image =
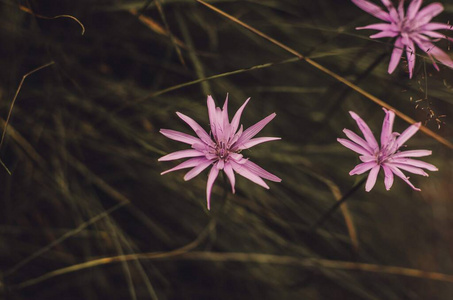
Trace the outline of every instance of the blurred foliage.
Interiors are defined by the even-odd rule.
[[[379,133],[384,112],[377,105],[285,51],[192,0],[128,1],[124,0],[72,1],[65,0],[21,1],[0,0],[0,110],[2,126],[22,75],[53,60],[55,64],[26,77],[15,106],[0,157],[13,173],[0,172],[0,236],[1,294],[8,299],[452,299],[453,283],[357,270],[276,262],[269,258],[248,261],[211,259],[209,253],[269,254],[271,258],[318,259],[403,267],[453,275],[453,229],[452,206],[453,159],[451,150],[420,132],[407,143],[411,149],[433,149],[433,155],[425,159],[441,169],[427,178],[411,176],[412,182],[423,190],[415,193],[402,181],[397,179],[391,191],[385,191],[382,176],[370,194],[359,188],[347,201],[348,210],[337,210],[315,233],[308,229],[360,179],[347,174],[358,161],[356,155],[336,142],[343,128],[357,129],[347,112],[352,109],[366,120],[375,133]],[[453,136],[453,70],[442,66],[438,73],[424,56],[417,57],[414,79],[409,80],[403,63],[392,76],[386,70],[392,47],[391,40],[371,41],[365,32],[356,32],[355,27],[377,21],[347,1],[325,0],[218,0],[209,2],[306,55],[404,112],[451,141]],[[207,128],[206,94],[211,93],[220,106],[228,92],[232,112],[248,97],[253,97],[241,118],[245,128],[274,111],[278,115],[264,130],[261,136],[281,136],[283,140],[261,145],[246,152],[257,163],[283,179],[282,184],[271,183],[268,191],[241,177],[237,181],[237,194],[232,195],[220,176],[214,187],[211,212],[206,210],[205,196],[206,172],[186,183],[181,170],[161,177],[160,173],[176,164],[156,162],[160,156],[185,147],[158,134],[161,127],[191,132],[174,112],[181,111]],[[125,258],[86,267],[77,264],[103,257]],[[59,15],[72,15],[82,22],[87,32],[82,36],[80,26],[71,18],[43,19]],[[446,23],[452,16],[451,3],[437,21]],[[351,221],[358,237],[355,246],[345,222]],[[72,271],[45,278],[49,272],[73,266]],[[129,254],[151,253],[148,258],[124,260]],[[409,125],[397,117],[395,130],[400,132]],[[178,85],[211,76],[216,78],[182,86]],[[450,44],[440,41],[441,48],[448,49]]]

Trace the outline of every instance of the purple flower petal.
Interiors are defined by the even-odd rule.
[[[404,20],[405,16],[404,7],[404,0],[400,1],[399,0],[398,11],[398,12],[400,20]]]
[[[279,140],[282,138],[278,137],[261,137],[259,138],[255,138],[251,139],[247,142],[242,144],[242,146],[238,148],[239,150],[248,149],[254,146],[262,143],[272,141]]]
[[[388,37],[395,37],[399,35],[399,33],[398,32],[390,31],[383,31],[381,32],[370,36],[370,38],[374,39]]]
[[[213,144],[213,143],[210,137],[202,127],[195,121],[191,118],[181,113],[177,112],[176,114],[185,122],[190,126],[199,137],[202,141],[209,145]]]
[[[215,102],[211,95],[208,95],[207,100],[208,115],[210,123],[211,131],[214,136],[217,136],[216,128],[215,124],[216,116],[216,109]]]
[[[171,153],[162,157],[157,160],[160,161],[168,161],[175,160],[183,158],[194,157],[204,156],[204,153],[194,149],[189,149],[187,150],[182,150]]]
[[[343,145],[345,147],[355,152],[364,156],[368,156],[372,155],[369,151],[349,140],[341,138],[337,138],[337,141]]]
[[[208,176],[206,193],[207,197],[207,207],[209,211],[210,209],[210,205],[211,193],[214,182],[218,175],[219,171],[217,168],[213,167],[213,169],[212,167]]]
[[[415,187],[403,173],[396,167],[391,165],[387,165],[393,173],[402,179],[413,189],[417,191],[421,191],[420,189]]]
[[[269,186],[257,175],[252,172],[243,164],[239,164],[235,162],[231,161],[231,165],[235,172],[255,183],[269,190]]]
[[[232,148],[235,149],[240,149],[246,143],[263,129],[276,115],[277,114],[273,113],[262,120],[258,122],[244,131]]]
[[[414,18],[416,21],[418,26],[424,25],[425,24],[429,22],[434,17],[441,13],[444,9],[442,4],[437,2],[429,5],[425,7],[418,12]]]
[[[420,35],[416,36],[418,37],[413,37],[413,41],[426,53],[431,60],[433,64],[433,65],[436,69],[438,72],[440,70],[435,61],[431,53],[432,48],[434,48],[434,45],[430,42],[428,38],[424,38],[424,36]]]
[[[273,174],[265,170],[251,161],[249,160],[242,165],[244,166],[250,171],[258,176],[262,178],[276,182],[281,182],[281,179]]]
[[[377,165],[372,168],[368,176],[365,187],[365,190],[368,192],[373,188],[376,182],[378,173],[379,173],[380,167],[381,166]]]
[[[399,163],[395,161],[392,161],[385,164],[388,166],[393,166],[403,170],[407,171],[411,173],[428,177],[429,176],[425,171],[420,168],[415,167],[411,165]]]
[[[413,69],[414,71],[416,57],[415,52],[415,48],[414,44],[412,40],[409,40],[408,45],[406,45],[406,53],[408,64],[409,74],[409,78],[412,78],[413,74]]]
[[[231,185],[233,195],[235,192],[235,177],[232,166],[228,163],[226,163],[223,169],[229,180]]]
[[[342,145],[355,152],[363,155],[366,156],[373,155],[369,151],[354,143],[346,139],[338,138],[337,137],[337,141],[341,143]]]
[[[384,109],[386,115],[383,122],[381,134],[381,147],[385,147],[389,142],[392,138],[393,125],[395,116],[395,114],[393,111]]]
[[[381,0],[381,1],[387,9],[388,10],[390,15],[393,21],[394,20],[399,20],[399,16],[395,8],[390,0]]]
[[[363,10],[376,17],[382,20],[387,21],[391,21],[391,18],[389,14],[384,11],[379,7],[376,5],[365,0],[352,0],[353,3],[357,6]]]
[[[222,114],[223,126],[229,126],[228,108],[228,92],[227,94],[222,111]],[[225,133],[228,135],[229,135],[229,133]]]
[[[383,168],[385,177],[384,182],[386,189],[386,190],[390,190],[391,186],[392,187],[394,180],[393,171],[392,173],[391,169],[384,164],[383,163],[382,168]]]
[[[400,135],[398,137],[396,140],[397,148],[399,148],[410,138],[418,131],[421,125],[420,121],[419,123],[416,123],[410,126]]]
[[[370,154],[373,153],[373,149],[368,144],[365,140],[350,130],[346,129],[343,130],[343,131],[347,137],[360,146],[364,149],[368,151]]]
[[[420,33],[433,38],[440,39],[448,39],[448,37],[444,34],[443,34],[433,31],[424,30],[420,32]]]
[[[433,22],[426,24],[419,29],[428,31],[444,29],[445,30],[453,30],[453,25],[451,24],[445,24]]]
[[[364,173],[376,166],[378,166],[375,161],[371,161],[373,162],[365,162],[357,165],[354,169],[349,172],[349,175],[359,175]]]
[[[194,167],[198,166],[201,163],[205,161],[209,161],[204,157],[195,157],[197,158],[192,158],[184,162],[183,162],[175,167],[161,173],[161,175],[167,174],[167,173],[182,169]]]
[[[237,128],[238,129],[241,116],[244,109],[248,102],[249,102],[250,98],[248,98],[242,106],[238,109],[233,118],[231,122],[232,131],[231,131],[233,134],[236,133]]]
[[[365,156],[359,156],[359,159],[363,162],[374,162],[376,161],[376,157],[374,156],[367,156],[363,155]]]
[[[400,60],[403,52],[404,46],[402,42],[402,38],[397,38],[394,44],[394,48],[391,57],[390,62],[388,68],[388,73],[391,74],[393,73],[399,63]]]
[[[160,132],[162,134],[168,138],[181,142],[186,143],[191,145],[195,143],[202,142],[200,139],[184,133],[172,130],[166,129],[161,129]]]
[[[422,2],[422,0],[412,0],[412,1],[408,7],[407,12],[406,18],[411,19],[415,17],[419,10],[421,6]]]
[[[394,25],[393,24],[385,23],[376,23],[378,24],[373,24],[362,27],[356,27],[357,30],[361,30],[368,29],[384,31],[393,31],[396,29]]]
[[[391,163],[395,163],[409,165],[415,167],[422,168],[426,169],[430,171],[438,171],[438,168],[433,165],[422,161],[406,158],[395,158],[394,156],[391,162]]]
[[[402,151],[397,153],[393,155],[393,158],[408,157],[419,157],[428,156],[432,154],[432,151],[430,150],[410,150],[408,151]]]
[[[356,122],[359,128],[363,134],[365,138],[365,139],[373,150],[378,149],[379,149],[379,147],[375,138],[373,134],[367,124],[355,113],[351,111],[349,112],[351,116]]]
[[[451,68],[453,68],[453,61],[450,56],[443,51],[439,48],[433,45],[429,52],[433,57],[443,64]]]

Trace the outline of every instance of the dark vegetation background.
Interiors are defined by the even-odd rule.
[[[434,155],[424,159],[440,168],[428,178],[413,175],[410,180],[423,191],[415,193],[399,178],[389,192],[385,191],[382,175],[373,191],[366,193],[363,186],[349,197],[346,209],[336,211],[314,234],[307,229],[362,177],[351,177],[347,174],[359,160],[356,155],[336,142],[344,127],[359,131],[347,112],[352,109],[366,120],[377,136],[384,114],[380,107],[302,61],[283,62],[293,56],[192,0],[130,1],[111,0],[95,1],[18,1],[0,0],[0,114],[2,127],[22,75],[53,60],[54,64],[27,77],[16,102],[1,157],[13,174],[0,169],[0,243],[1,295],[6,299],[452,299],[453,283],[406,276],[346,269],[338,260],[453,274],[452,150],[420,132],[408,142],[409,149],[432,149]],[[409,115],[451,141],[453,136],[452,103],[453,70],[442,66],[438,73],[422,54],[417,59],[414,78],[409,80],[403,62],[391,76],[386,71],[392,47],[391,40],[374,41],[367,38],[371,31],[356,32],[355,27],[379,22],[347,1],[328,0],[242,1],[216,0],[211,3],[317,61]],[[229,92],[231,114],[249,97],[253,97],[241,119],[246,128],[274,111],[278,115],[260,135],[284,137],[281,141],[261,145],[246,152],[255,162],[284,179],[281,184],[271,183],[268,191],[238,176],[236,196],[227,193],[221,176],[214,186],[211,212],[206,210],[205,195],[206,171],[188,183],[183,180],[183,170],[163,176],[159,174],[176,163],[157,163],[158,157],[186,146],[159,135],[159,128],[169,128],[190,133],[190,129],[174,114],[177,110],[192,117],[207,129],[206,95],[211,93],[220,106]],[[154,95],[152,94],[193,80],[236,70],[244,71]],[[31,15],[25,7],[42,16],[71,15],[80,19],[87,31],[82,37],[80,25],[67,17],[49,20]],[[446,10],[436,21],[453,21],[453,5],[443,0]],[[104,261],[86,265],[77,265],[100,258],[121,256],[128,261]],[[401,132],[409,125],[397,117],[394,130]],[[318,259],[333,260],[331,267],[322,266]],[[435,119],[446,114],[440,129]],[[450,46],[447,42],[438,42],[446,52]],[[136,253],[148,253],[146,257],[135,257]],[[69,267],[60,273],[48,273]]]

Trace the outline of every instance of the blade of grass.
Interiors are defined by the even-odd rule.
[[[396,275],[417,278],[453,283],[453,275],[436,272],[425,271],[417,269],[394,266],[389,266],[374,264],[311,258],[305,258],[301,259],[296,257],[257,253],[247,253],[233,252],[227,253],[205,252],[188,252],[199,244],[203,238],[209,234],[209,230],[204,230],[197,239],[183,247],[167,252],[153,252],[101,258],[55,270],[40,276],[9,287],[12,290],[19,290],[39,283],[55,277],[91,268],[129,260],[166,260],[170,259],[183,260],[198,260],[218,262],[236,262],[266,264],[273,264],[293,266],[316,270],[329,269],[333,269],[368,272],[389,275]]]
[[[202,0],[194,0],[232,21],[247,29],[297,57],[301,60],[305,60],[309,64],[339,81],[361,94],[370,100],[381,106],[394,111],[398,116],[410,124],[418,123],[416,121],[398,110],[397,109],[359,87],[348,80],[309,58],[304,56],[299,52],[269,36],[255,28],[245,23],[210,4],[209,4]],[[453,150],[453,143],[452,143],[424,126],[420,126],[420,130],[429,136]]]
[[[140,21],[154,32],[161,35],[171,38],[169,32],[158,23],[151,18],[147,16],[140,14],[139,13],[136,9],[132,9],[128,11],[133,15],[138,17],[139,21]],[[182,48],[186,48],[187,47],[182,41],[175,37],[173,37],[177,45]]]
[[[169,25],[166,18],[163,8],[160,2],[160,0],[155,0],[154,3],[155,3],[162,20],[169,35],[172,43],[175,48],[176,52],[181,63],[184,67],[186,65],[183,57],[182,54],[181,50],[178,45],[176,41],[175,37],[170,30]]]
[[[305,267],[311,269],[333,269],[368,272],[389,275],[396,275],[424,279],[453,283],[453,275],[437,272],[433,272],[410,268],[394,266],[389,266],[374,264],[332,260],[324,259],[308,258],[302,259],[290,256],[282,256],[269,254],[253,253],[226,253],[204,252],[192,252],[169,258],[170,259],[193,260],[201,260],[219,262],[227,262],[231,261],[240,262],[250,262],[266,264],[279,264],[284,265]]]
[[[34,73],[38,71],[54,64],[56,62],[52,61],[32,70],[24,75],[23,76],[18,87],[11,103],[7,118],[4,125],[4,129],[1,137],[0,144],[0,150],[2,146],[4,141],[5,136],[12,113],[13,108],[17,99],[19,93],[26,78]]]
[[[359,247],[358,237],[357,236],[357,232],[353,222],[351,214],[346,203],[342,204],[344,205],[339,205],[343,215],[351,242],[355,250],[358,251]],[[333,195],[336,201],[335,206],[340,201],[344,202],[344,196],[342,196],[340,189],[333,181],[326,177],[316,172],[312,171],[310,174],[315,177],[319,180],[326,184]],[[309,231],[312,229],[310,227]]]
[[[323,216],[316,221],[310,228],[309,231],[314,232],[319,227],[329,218],[331,214],[335,212],[349,197],[350,196],[358,190],[365,182],[367,178],[366,177],[357,183],[347,192],[339,199],[338,198],[336,203],[330,207],[330,209],[325,212]]]
[[[122,260],[121,263],[124,274],[127,284],[129,292],[131,299],[136,300],[137,298],[133,280],[128,262],[129,261]],[[109,218],[108,217],[107,222],[107,223],[111,230],[112,239],[117,250],[120,256],[124,256],[124,251],[122,246],[119,240],[119,235],[118,237],[117,229]],[[140,266],[140,264],[137,259],[133,261]]]
[[[195,69],[196,75],[197,73],[198,78],[205,78],[206,76],[201,62],[195,52],[193,41],[191,37],[186,23],[182,15],[176,10],[176,16],[180,30],[188,48],[188,53],[189,57],[192,62]],[[201,84],[203,94],[207,95],[211,93],[208,81],[202,81]]]
[[[80,21],[75,17],[71,15],[66,15],[66,14],[49,17],[41,15],[35,13],[29,8],[22,5],[19,5],[20,10],[21,10],[27,13],[31,14],[35,17],[42,19],[51,20],[61,18],[68,18],[73,20],[79,24],[82,30],[81,35],[84,35],[85,31],[85,28],[81,21]]]

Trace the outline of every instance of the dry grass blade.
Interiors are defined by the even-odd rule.
[[[12,125],[8,126],[8,132],[11,136],[12,138],[27,154],[42,170],[46,170],[46,165],[44,160],[42,157],[25,138],[21,135],[20,135],[18,131],[14,129]],[[0,119],[0,123],[6,128],[6,123],[7,122],[2,119]]]
[[[52,271],[36,278],[17,284],[11,287],[13,290],[25,288],[55,277],[87,269],[104,265],[132,260],[166,260],[170,259],[179,260],[191,260],[221,262],[235,262],[265,264],[272,264],[294,266],[315,270],[332,269],[368,272],[389,275],[395,275],[453,283],[453,275],[436,272],[425,271],[417,269],[393,266],[389,266],[374,264],[311,258],[300,258],[289,256],[285,256],[257,253],[247,253],[233,252],[227,253],[205,252],[188,252],[197,246],[209,233],[214,223],[210,223],[206,229],[199,235],[197,239],[185,246],[169,252],[158,252],[124,255],[104,258],[93,260]]]
[[[10,107],[6,121],[4,125],[4,128],[0,142],[0,149],[2,147],[7,129],[14,105],[17,99],[19,93],[26,78],[34,73],[38,71],[54,64],[56,62],[52,61],[39,67],[25,74],[22,78],[11,103]]]
[[[331,260],[325,259],[317,259],[313,258],[301,259],[289,256],[284,256],[256,253],[226,253],[204,252],[190,252],[174,258],[176,259],[203,260],[222,262],[234,261],[239,262],[248,262],[268,264],[294,265],[314,269],[321,269],[326,268],[333,269],[357,271],[369,272],[390,275],[397,275],[453,283],[453,275],[434,272],[425,271],[417,269],[373,264]]]
[[[204,78],[206,77],[204,69],[202,64],[200,60],[196,54],[194,44],[186,23],[182,15],[177,12],[176,14],[180,30],[187,45],[189,57],[195,69],[196,73],[199,78]],[[202,81],[201,84],[203,94],[210,94],[211,92],[208,81]]]
[[[299,52],[267,35],[264,33],[232,16],[210,4],[207,3],[202,0],[195,0],[232,21],[238,24],[256,34],[267,40],[290,53],[305,61],[319,70],[327,74],[351,88],[377,104],[381,106],[394,111],[396,115],[397,115],[408,123],[412,124],[416,123],[416,121],[382,100],[372,95],[348,80],[325,67],[307,57],[306,57]],[[453,143],[452,143],[424,126],[420,126],[420,130],[426,134],[453,150]]]
[[[23,11],[27,13],[31,14],[36,17],[39,18],[43,19],[50,20],[61,18],[68,18],[73,20],[79,24],[82,30],[81,35],[84,35],[85,31],[85,28],[82,22],[80,21],[75,17],[71,15],[66,15],[66,14],[49,17],[41,15],[35,13],[30,9],[29,8],[22,5],[20,5],[19,8]]]
[[[156,33],[162,35],[166,36],[170,38],[171,38],[171,36],[167,29],[163,28],[160,24],[151,18],[142,14],[139,14],[137,10],[135,9],[128,10],[132,15],[137,16],[140,21],[149,28]],[[180,40],[176,37],[173,36],[175,42],[178,46],[182,48],[186,48],[186,45]]]
[[[170,37],[172,43],[175,48],[176,51],[179,59],[182,65],[186,65],[180,48],[177,43],[175,37],[170,30],[169,24],[168,23],[162,6],[160,2],[160,0],[155,0],[154,3],[155,3],[163,22]]]

